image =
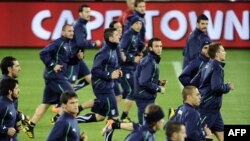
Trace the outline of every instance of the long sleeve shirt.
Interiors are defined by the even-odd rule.
[[[121,39],[120,46],[120,51],[124,53],[126,57],[126,61],[120,63],[121,67],[122,70],[126,70],[133,71],[136,69],[136,65],[137,65],[134,61],[135,56],[139,55],[138,47],[138,43],[139,39],[138,32],[134,31],[131,27],[129,30],[124,33]]]
[[[118,69],[117,47],[118,45],[119,44],[108,42],[106,41],[103,46],[95,56],[92,71],[91,69],[92,79],[92,85],[94,92],[99,93],[108,93],[112,92],[114,87],[114,82],[112,78],[111,80],[111,75],[114,70]]]
[[[80,141],[80,130],[77,121],[74,116],[69,114],[65,112],[63,115],[61,115],[55,124],[50,133],[47,139],[47,141]]]
[[[210,61],[202,68],[200,73],[198,74],[192,79],[191,84],[193,84],[197,86],[201,95],[201,103],[199,107],[199,111],[210,112],[217,112],[220,110],[222,102],[222,95],[228,93],[230,90],[229,86],[226,84],[224,84],[224,71],[223,67],[225,66],[225,63],[220,62],[216,60],[210,59]]]
[[[205,139],[205,133],[202,127],[202,122],[200,116],[200,114],[196,108],[186,103],[184,103],[184,105],[177,110],[175,115],[169,120],[173,121],[177,121],[180,122],[185,125],[186,129],[187,136],[185,140],[186,141],[200,141],[204,139]]]
[[[57,79],[62,80],[67,79],[67,71],[69,62],[72,57],[71,51],[72,47],[73,46],[75,45],[73,41],[66,38],[62,36],[41,50],[40,54],[40,58],[46,67],[45,69],[44,76],[45,79]],[[60,71],[56,73],[53,69],[57,64],[63,66]]]
[[[10,141],[11,139],[13,140],[15,136],[12,137],[7,134],[8,130],[8,128],[14,128],[16,124],[16,118],[18,113],[16,109],[15,108],[13,101],[12,101],[8,98],[5,96],[1,96],[0,99],[0,131],[0,141]]]
[[[86,25],[88,21],[84,19],[80,18],[79,18],[75,24],[74,27],[74,37],[76,44],[79,48],[83,50],[87,48],[92,48],[96,46],[96,43],[93,41],[88,41],[87,38],[87,32]]]
[[[190,85],[190,82],[199,71],[205,64],[206,66],[206,64],[209,60],[209,58],[205,56],[200,54],[199,57],[198,57],[192,61],[186,66],[179,77],[179,80],[182,84],[184,86]]]
[[[143,58],[138,65],[136,70],[134,79],[135,79],[134,89],[135,89],[134,93],[134,97],[137,99],[155,99],[156,97],[156,93],[161,91],[159,84],[159,70],[158,66],[160,61],[160,56],[159,56],[152,52],[149,52],[148,55]]]

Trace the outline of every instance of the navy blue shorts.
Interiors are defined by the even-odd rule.
[[[133,100],[134,86],[134,72],[130,71],[123,71],[123,75],[120,79],[121,86],[123,90],[122,96],[123,94],[123,99],[128,99]]]
[[[117,96],[122,95],[122,91],[120,87],[120,83],[116,80],[114,82],[114,90],[115,96]]]
[[[68,68],[67,72],[68,76],[68,80],[72,83],[76,82],[79,79],[85,77],[85,76],[90,74],[90,71],[87,66],[85,62],[84,61],[80,61],[75,65],[69,65]]]
[[[67,90],[69,91],[73,91],[73,89],[70,84],[67,80],[45,80],[45,87],[43,96],[43,100],[42,103],[47,104],[59,104],[60,102],[60,97],[62,93],[63,92]]]
[[[106,93],[95,93],[95,95],[97,99],[100,103],[98,104],[94,104],[94,106],[92,108],[92,112],[97,113],[103,116],[108,116],[109,118],[116,117],[119,115],[118,111],[117,104],[116,100],[115,95],[114,93],[108,93],[110,94]]]
[[[214,132],[223,132],[224,130],[224,123],[220,112],[212,113],[204,113],[202,112],[200,113],[201,117],[204,121],[202,124],[203,125],[207,124],[207,125],[213,133]]]

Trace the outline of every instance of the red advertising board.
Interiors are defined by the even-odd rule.
[[[174,48],[178,48],[183,47],[190,33],[196,27],[196,16],[203,13],[209,17],[208,33],[210,38],[215,41],[219,41],[223,43],[225,47],[229,47],[250,48],[250,3],[242,2],[218,2],[214,3],[210,2],[147,2],[146,21],[146,38],[149,39],[156,36],[161,38],[165,47]],[[72,23],[78,18],[78,8],[83,2],[4,2],[0,2],[0,15],[1,19],[0,24],[0,47],[43,47],[53,40],[60,36],[61,28],[65,22]],[[90,2],[86,3],[91,7],[92,11],[91,13],[92,19],[88,24],[89,34],[88,39],[103,39],[103,31],[113,19],[116,19],[126,7],[125,2]]]

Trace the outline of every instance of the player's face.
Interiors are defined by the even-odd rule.
[[[142,27],[142,22],[140,21],[135,22],[132,26],[133,30],[137,31],[135,32],[140,32],[140,31]]]
[[[142,14],[144,14],[146,9],[146,3],[145,2],[141,2],[139,3],[138,4],[136,8],[135,6],[136,11],[137,11]]]
[[[208,53],[209,45],[206,45],[202,48],[201,53],[201,54],[206,56],[209,57]]]
[[[17,78],[19,74],[19,73],[21,70],[21,69],[20,65],[18,61],[13,61],[14,66],[13,64],[12,68],[11,66],[9,70],[9,75],[13,78]]]
[[[90,16],[91,8],[89,7],[84,7],[81,13],[80,12],[80,17],[88,21],[90,20]]]
[[[113,34],[113,35],[110,40],[111,42],[115,43],[119,43],[120,39],[120,33],[119,35],[118,31],[114,31]]]
[[[69,25],[68,24],[62,32],[62,35],[67,38],[69,39],[73,39],[74,31],[74,30],[73,26]]]
[[[122,33],[122,26],[120,22],[116,22],[118,23],[114,24],[114,27],[118,32],[121,39]]]
[[[195,106],[199,106],[201,101],[201,97],[199,92],[197,88],[196,87],[193,91],[192,96],[191,94],[192,104]]]
[[[186,134],[186,129],[184,125],[182,125],[180,130],[177,134],[176,132],[176,141],[184,141],[187,135]]]
[[[216,54],[217,56],[218,54],[219,61],[225,61],[226,56],[226,52],[223,46],[221,44],[220,48]]]
[[[135,0],[128,0],[127,3],[128,8],[133,11],[134,9]]]
[[[64,111],[71,114],[76,116],[79,111],[78,106],[78,98],[72,97],[74,98],[69,99],[66,105],[62,106],[63,108],[64,106]]]
[[[198,22],[197,24],[197,28],[201,30],[203,32],[207,32],[208,20],[200,20],[199,24]]]
[[[156,131],[162,129],[162,127],[164,123],[164,119],[162,119],[156,123]]]
[[[152,44],[152,50],[155,54],[160,56],[162,52],[162,42],[160,41],[154,41]]]
[[[13,98],[11,99],[17,99],[19,96],[20,88],[19,90],[19,85],[17,83],[14,89],[13,89],[11,97]]]

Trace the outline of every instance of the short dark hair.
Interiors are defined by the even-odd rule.
[[[64,31],[67,26],[73,26],[73,24],[65,23],[64,24],[62,28],[62,31]]]
[[[77,94],[75,92],[71,91],[66,91],[62,93],[60,97],[60,100],[61,104],[67,104],[68,100],[72,99],[73,98],[78,98]]]
[[[149,126],[150,127],[152,128],[156,123],[157,122],[161,120],[163,117],[164,119],[164,113],[161,107],[160,106],[153,103],[148,105],[147,105],[146,109],[145,107],[144,118],[146,122]]]
[[[135,0],[134,6],[137,7],[139,3],[144,2],[146,1],[143,0]]]
[[[184,100],[186,100],[188,95],[191,95],[192,94],[192,90],[197,88],[194,86],[188,85],[190,86],[185,86],[182,91],[182,95]]]
[[[223,45],[219,42],[215,42],[217,43],[213,43],[209,45],[208,54],[212,59],[214,59],[216,55],[216,54],[220,48],[221,45]]]
[[[119,23],[119,22],[115,20],[113,21],[109,24],[109,28],[116,28],[113,26],[117,23]]]
[[[109,41],[109,37],[113,36],[113,33],[117,30],[114,28],[108,28],[106,29],[105,29],[104,33],[104,37],[105,41]]]
[[[14,61],[18,60],[17,59],[11,56],[7,56],[2,59],[0,64],[2,73],[3,74],[7,75],[9,72],[8,71],[8,67],[12,67],[14,65]]]
[[[88,8],[90,7],[86,4],[84,4],[80,6],[78,10],[78,14],[79,13],[83,11],[83,8]]]
[[[0,83],[0,92],[3,96],[7,96],[9,93],[9,91],[13,91],[16,86],[17,83],[18,85],[18,81],[16,79],[10,78],[6,78],[8,79],[3,79]]]
[[[149,40],[148,45],[148,47],[153,47],[153,42],[157,41],[161,41],[161,39],[157,37],[153,37],[153,38]]]
[[[170,121],[165,125],[167,126],[164,126],[166,136],[169,138],[171,138],[173,134],[173,133],[177,132],[176,133],[180,132],[181,128],[181,126],[185,126],[183,124],[177,121]]]
[[[208,20],[208,17],[206,15],[202,14],[198,16],[197,19],[197,23],[198,23],[202,20]]]

